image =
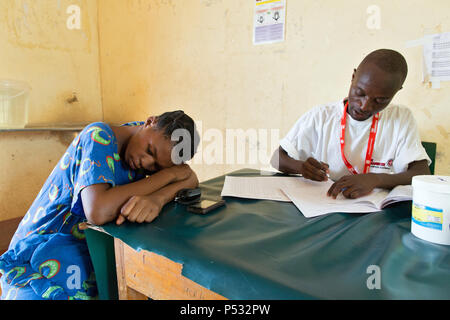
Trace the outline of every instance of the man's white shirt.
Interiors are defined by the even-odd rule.
[[[299,119],[284,138],[280,141],[280,145],[288,154],[291,158],[304,161],[311,157],[328,164],[330,168],[330,178],[335,181],[345,175],[351,174],[342,159],[340,146],[341,120],[344,109],[343,101],[317,106],[309,111]],[[417,125],[411,112],[408,108],[391,104],[380,113],[380,118],[369,172],[376,173],[398,173],[406,171],[411,162],[427,159],[429,165],[431,161],[421,143]],[[345,156],[358,173],[363,173],[367,148],[372,122],[372,117],[364,121],[356,121],[348,114],[345,132]]]

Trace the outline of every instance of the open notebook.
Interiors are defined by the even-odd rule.
[[[332,181],[322,182],[318,182],[305,179],[301,177],[235,177],[227,176],[224,185],[221,196],[231,196],[245,198],[281,201],[292,201],[305,217],[313,217],[335,212],[362,213],[374,212],[379,211],[388,205],[396,202],[412,200],[412,188],[410,185],[406,186],[399,186],[390,191],[382,189],[375,189],[372,193],[367,196],[356,199],[347,199],[340,193],[336,200],[327,196],[327,192],[333,183]]]
[[[327,192],[332,183],[320,185],[320,182],[307,181],[303,181],[304,184],[309,184],[306,188],[299,185],[286,187],[282,190],[286,195],[296,206],[302,213],[306,217],[314,217],[334,212],[359,213],[366,213],[379,211],[390,204],[403,201],[408,201],[412,199],[412,188],[410,185],[406,186],[398,186],[389,192],[383,189],[374,189],[371,194],[357,199],[347,199],[340,193],[336,199],[327,196]]]

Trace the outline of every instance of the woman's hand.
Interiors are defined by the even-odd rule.
[[[141,223],[145,222],[149,223],[153,221],[159,214],[164,204],[163,200],[160,196],[156,195],[150,195],[146,196],[134,196],[129,199],[125,205],[121,208],[121,212],[116,221],[116,225],[120,225],[126,220],[133,222]]]
[[[168,170],[169,172],[175,176],[175,181],[181,181],[186,179],[190,177],[190,176],[193,172],[189,165],[185,164],[180,164],[182,165],[176,165],[164,170]]]
[[[188,180],[189,185],[188,188],[197,188],[199,184],[199,181],[197,176],[195,172],[193,171],[192,170]]]
[[[152,194],[144,196],[134,196],[129,199],[121,209],[119,215],[116,220],[116,225],[121,225],[126,220],[139,223],[147,222],[151,222],[158,216],[165,204],[173,200],[178,191],[185,188],[196,188],[199,183],[197,176],[194,171],[190,169],[190,167],[186,165],[182,165],[177,172],[180,177],[184,177],[184,174],[189,173],[183,180],[170,184]],[[169,170],[174,167],[169,168],[163,170]]]

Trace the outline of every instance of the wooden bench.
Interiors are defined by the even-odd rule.
[[[18,217],[20,218],[16,218],[3,221],[0,221],[0,255],[7,251],[12,237],[17,229],[17,228],[23,217]],[[0,297],[1,295],[1,286],[0,288]],[[0,273],[0,277],[2,276]]]

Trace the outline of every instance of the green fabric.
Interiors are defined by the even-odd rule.
[[[450,299],[450,247],[426,242],[413,236],[410,231],[411,215],[411,201],[397,204],[380,212],[368,214],[350,214],[338,213],[306,219],[292,203],[287,203],[226,197],[227,205],[206,215],[198,215],[188,212],[185,207],[175,203],[167,204],[160,216],[152,224],[138,224],[126,223],[120,227],[112,223],[104,226],[105,231],[137,250],[144,249],[164,256],[183,264],[183,275],[205,287],[230,299]],[[203,197],[210,199],[219,198],[224,180],[223,176],[201,183]],[[366,272],[371,265],[379,266],[381,273],[381,289],[368,290],[367,283],[372,274]],[[240,170],[229,175],[258,176],[260,171],[250,170]],[[95,255],[97,250],[91,250],[91,254]]]
[[[435,169],[435,165],[436,151],[437,145],[436,143],[428,142],[422,142],[422,146],[423,146],[427,154],[430,158],[432,161],[432,162],[429,167],[430,169],[431,174],[434,175]]]

